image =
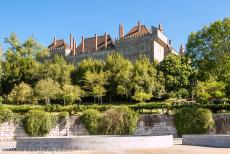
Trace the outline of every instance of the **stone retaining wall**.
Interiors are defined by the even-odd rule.
[[[155,136],[164,135],[172,135],[177,138],[177,133],[176,129],[174,125],[173,118],[172,116],[162,115],[151,115],[147,114],[145,115],[141,115],[137,125],[136,132],[135,130],[134,135],[157,135]],[[71,136],[84,135],[88,135],[88,133],[84,126],[80,123],[79,117],[75,116],[71,116],[73,117],[70,117],[67,124],[62,123],[57,125],[51,131],[47,136]],[[8,141],[13,140],[17,137],[27,137],[27,136],[23,128],[22,124],[15,124],[12,122],[6,122],[0,125],[0,141]],[[230,134],[230,114],[214,114],[213,117],[215,121],[216,127],[212,130],[210,130],[210,134]]]

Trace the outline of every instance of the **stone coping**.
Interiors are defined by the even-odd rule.
[[[219,134],[221,135],[183,135],[182,138],[182,144],[185,145],[189,145],[202,146],[211,147],[226,148],[230,148],[230,135],[223,135]]]
[[[61,150],[65,149],[78,150],[92,150],[113,149],[122,149],[143,148],[157,148],[168,147],[173,146],[173,135],[159,136],[113,136],[107,135],[105,136],[101,135],[99,136],[74,136],[52,137],[27,137],[17,138],[16,141],[16,149],[19,150],[27,150],[25,151],[34,150],[56,150],[60,149]]]

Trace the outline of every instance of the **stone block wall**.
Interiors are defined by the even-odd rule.
[[[164,135],[172,135],[177,138],[177,133],[173,120],[173,116],[163,115],[150,115],[148,114],[144,115],[145,114],[141,115],[136,128],[134,135],[157,135],[155,136]],[[89,135],[88,131],[86,130],[84,126],[80,121],[79,117],[77,116],[71,116],[66,124],[65,123],[61,123],[57,125],[51,131],[47,136],[70,136],[85,135]],[[17,137],[27,137],[27,135],[24,130],[22,124],[16,124],[12,122],[6,122],[0,125],[0,142],[3,141],[9,141],[13,140]],[[213,118],[215,122],[215,128],[208,133],[212,134],[230,134],[230,114],[215,114],[214,113]]]
[[[173,118],[172,116],[162,115],[141,115],[141,116],[138,123],[136,130],[134,134],[137,135],[157,135],[155,136],[164,135],[172,135],[175,137],[177,137],[177,132],[173,122]]]

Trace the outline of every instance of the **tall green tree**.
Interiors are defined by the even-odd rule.
[[[185,57],[178,56],[174,54],[168,54],[164,59],[159,65],[159,70],[162,71],[165,79],[165,88],[168,93],[172,93],[172,94],[179,91],[181,89],[189,89],[192,81],[194,80],[192,75],[194,71],[190,65]]]
[[[74,69],[74,66],[72,64],[68,64],[66,60],[63,57],[59,56],[55,56],[54,58],[49,61],[44,62],[42,66],[40,67],[39,71],[40,77],[41,79],[50,78],[57,82],[62,86],[66,84],[70,84],[71,82],[71,73]]]
[[[91,58],[86,58],[88,59],[84,59],[79,63],[74,71],[72,71],[71,75],[72,83],[76,85],[82,85],[80,86],[84,85],[83,81],[84,76],[87,71],[96,72],[98,73],[103,70],[104,66],[104,63],[102,61]]]
[[[107,91],[105,87],[105,86],[107,83],[107,73],[102,71],[101,70],[98,74],[98,72],[94,72],[88,71],[84,74],[84,87],[85,91],[89,96],[93,96],[94,98],[98,98],[98,102],[99,100],[101,103],[102,105],[102,97],[105,96],[105,95]]]
[[[230,18],[224,18],[226,19],[216,21],[207,26],[205,26],[200,30],[196,32],[191,33],[189,36],[188,41],[186,45],[186,54],[190,59],[192,65],[198,69],[198,76],[200,80],[204,81],[209,79],[209,77],[214,78],[218,80],[222,80],[227,73],[229,72],[230,68],[230,33]]]
[[[38,51],[43,50],[43,47],[36,42],[32,37],[29,37],[24,43],[20,43],[20,42],[17,37],[16,34],[12,33],[9,37],[5,39],[5,43],[9,44],[9,48],[6,51],[5,55],[5,60],[3,63],[3,65],[2,88],[5,93],[7,93],[16,85],[22,82],[22,81],[29,84],[33,85],[38,79],[38,68],[40,67],[40,63],[39,63],[35,60],[36,54]]]
[[[148,96],[146,100],[148,100],[152,97],[155,95],[156,97],[156,93],[160,90],[162,90],[163,86],[159,86],[162,84],[158,78],[158,72],[156,68],[156,64],[155,63],[151,63],[149,59],[145,56],[140,56],[136,61],[134,64],[132,80],[132,86],[131,84],[133,91],[133,98],[137,98],[137,96]],[[148,98],[149,96],[150,98]]]
[[[109,75],[108,79],[109,85],[107,86],[108,92],[110,95],[111,96],[120,96],[125,97],[127,98],[131,96],[131,81],[132,77],[133,65],[128,59],[126,59],[121,55],[117,53],[116,54],[108,55],[105,61],[105,71],[107,71]]]

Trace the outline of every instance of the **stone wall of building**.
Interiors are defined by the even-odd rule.
[[[92,57],[90,58],[92,58],[100,60],[104,60],[109,54],[115,53],[115,50],[113,49],[109,50],[105,50],[96,52],[81,54],[80,54],[73,56],[68,56],[66,57],[67,61],[73,64],[76,64],[80,62],[84,59]]]
[[[151,115],[147,114],[145,115],[141,115],[137,125],[136,132],[135,130],[134,135],[157,135],[155,136],[164,135],[172,135],[177,138],[177,133],[176,129],[174,125],[173,118],[172,116],[162,115]],[[71,136],[84,135],[88,135],[88,133],[83,124],[80,123],[79,117],[75,116],[71,116],[66,124],[62,123],[55,126],[47,136]],[[9,141],[13,140],[17,137],[27,137],[27,135],[24,130],[22,124],[16,124],[12,122],[6,122],[0,125],[0,141]],[[210,131],[210,134],[230,134],[230,114],[214,114],[213,117],[215,121],[215,125],[216,125],[214,129]]]

